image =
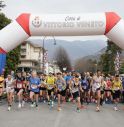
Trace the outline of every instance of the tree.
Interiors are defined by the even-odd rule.
[[[5,73],[7,74],[11,72],[12,70],[15,71],[16,71],[17,68],[20,61],[19,57],[20,59],[20,46],[18,46],[18,47],[11,51],[7,54],[7,60],[5,70],[6,70]]]
[[[56,51],[55,56],[55,60],[61,71],[63,71],[63,68],[66,68],[67,71],[70,71],[72,69],[71,66],[71,62],[67,52],[66,51],[63,47],[59,47]]]
[[[121,53],[122,50],[110,40],[107,40],[107,48],[104,54],[102,54],[100,58],[99,65],[103,72],[106,74],[110,73],[111,74],[115,74],[115,67],[114,63],[117,52]]]
[[[2,3],[4,2],[0,0],[0,10],[1,12],[1,8],[5,7],[5,4]]]
[[[12,21],[6,17],[3,13],[0,13],[0,30],[6,26]]]
[[[120,74],[124,74],[124,62],[121,66],[120,70]]]
[[[20,50],[20,46],[18,47],[17,48],[13,50],[8,53],[7,54],[7,58],[5,70],[5,74],[8,74],[11,70],[15,71],[17,68],[18,62],[19,64]],[[0,13],[0,30],[6,26],[10,23],[11,23],[11,20],[6,17],[3,13]],[[3,7],[0,1],[0,8],[2,6]]]

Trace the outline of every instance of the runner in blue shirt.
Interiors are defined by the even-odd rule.
[[[38,100],[40,89],[39,89],[41,85],[41,82],[39,77],[38,79],[36,72],[32,72],[32,74],[29,80],[29,84],[30,94],[30,98],[32,102],[31,107],[35,107],[34,106],[38,107]],[[35,103],[34,101],[35,98]]]

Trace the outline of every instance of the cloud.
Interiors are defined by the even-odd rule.
[[[47,13],[82,13],[91,12],[89,13],[96,12],[100,12],[113,11],[117,12],[120,16],[124,18],[124,9],[123,4],[124,6],[124,0],[5,0],[5,4],[7,5],[3,10],[3,11],[9,18],[14,19],[21,13],[25,12],[32,13],[42,14]],[[105,37],[98,36],[96,37],[105,39]],[[93,38],[95,37],[84,37],[87,39]],[[74,40],[74,38],[76,39],[76,37],[72,37]],[[82,37],[77,37],[77,38],[81,38]],[[67,37],[66,38],[67,40]],[[71,40],[71,37],[70,38]]]
[[[98,12],[111,11],[115,11],[124,17],[124,9],[123,4],[124,6],[124,0],[5,0],[5,4],[8,5],[3,10],[7,15],[8,16],[12,18],[16,18],[16,16],[23,12],[38,13],[76,13],[93,12]]]

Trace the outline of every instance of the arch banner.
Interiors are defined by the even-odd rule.
[[[13,49],[31,36],[83,36],[100,35],[104,35],[108,37],[110,39],[117,45],[123,49],[124,49],[124,34],[123,36],[124,30],[124,20],[114,12],[107,12],[103,13],[97,13],[77,14],[51,14],[47,15],[47,14],[40,15],[34,14],[24,13],[19,16],[11,23],[0,31],[0,46],[1,50],[7,53]]]

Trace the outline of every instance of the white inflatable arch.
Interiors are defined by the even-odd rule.
[[[74,14],[54,14],[46,15],[48,14],[42,15],[37,15],[25,13],[22,14],[15,20],[7,26],[0,31],[0,50],[5,53],[6,53],[13,49],[31,36],[80,36],[99,35],[104,35],[108,37],[110,39],[116,44],[123,49],[124,49],[124,20],[114,12],[104,12],[106,13],[102,13]]]

